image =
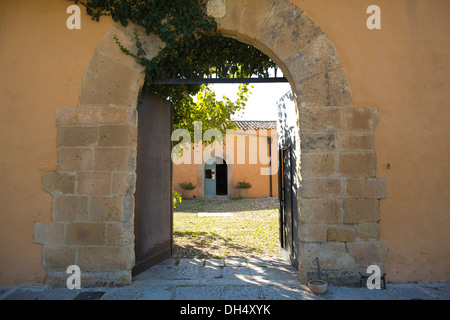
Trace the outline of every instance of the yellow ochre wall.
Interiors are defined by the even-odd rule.
[[[378,107],[380,119],[375,132],[378,167],[377,176],[387,179],[387,198],[381,201],[381,238],[388,244],[387,275],[389,282],[450,281],[450,218],[449,214],[450,202],[450,113],[448,105],[450,98],[450,0],[291,0],[308,13],[334,43],[351,84],[354,105]],[[95,47],[113,23],[107,16],[97,24],[82,12],[82,30],[70,30],[66,29],[66,8],[74,2],[60,0],[0,0],[0,285],[42,283],[46,275],[41,265],[42,246],[34,243],[33,230],[35,222],[51,222],[52,197],[41,189],[41,177],[44,172],[56,170],[57,162],[55,114],[58,107],[77,105],[84,70]],[[373,4],[379,5],[382,11],[382,30],[370,30],[366,29],[367,7]]]
[[[22,284],[42,282],[45,276],[41,264],[42,246],[34,243],[33,232],[35,222],[51,222],[52,197],[42,190],[41,177],[44,172],[56,170],[57,162],[56,135],[56,108],[64,106],[76,106],[86,65],[96,46],[113,22],[105,18],[98,24],[83,14],[81,30],[67,30],[66,21],[69,16],[66,12],[67,7],[74,3],[60,0],[0,0],[0,7],[0,182],[0,285]]]

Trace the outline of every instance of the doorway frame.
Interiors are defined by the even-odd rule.
[[[228,190],[228,196],[212,196],[213,197],[217,197],[232,198],[234,194],[234,164],[229,158],[227,154],[222,154],[220,151],[218,155],[214,149],[211,153],[210,159],[219,157],[223,159],[227,164],[227,168]],[[204,186],[205,170],[206,161],[203,159],[201,165],[197,165],[197,182],[198,198],[206,199],[211,196],[205,196]]]

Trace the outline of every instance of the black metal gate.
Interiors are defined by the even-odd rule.
[[[187,72],[184,70],[173,70],[173,73],[161,79],[157,79],[152,82],[152,84],[159,85],[165,85],[170,84],[174,85],[187,84],[224,84],[247,83],[286,83],[288,82],[287,78],[280,74],[281,72],[277,66],[272,69],[272,76],[263,76],[259,74],[249,77],[244,77],[241,75],[232,76],[224,78],[219,76],[218,73],[203,77],[196,77],[195,75],[202,73],[191,70]],[[216,67],[216,71],[220,69]],[[249,70],[252,70],[251,66]]]
[[[292,156],[291,147],[287,147],[279,150],[279,195],[280,206],[279,209],[279,215],[280,245],[284,254],[287,255],[290,261],[295,263],[296,259],[294,247],[294,234],[293,197],[293,187]]]

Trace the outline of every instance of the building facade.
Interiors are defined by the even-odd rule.
[[[191,145],[192,156],[187,161],[173,165],[173,189],[183,195],[183,188],[179,185],[188,181],[196,187],[188,198],[240,198],[238,185],[240,181],[252,184],[244,196],[249,197],[278,197],[277,121],[235,121],[236,129],[228,131],[221,142],[207,150],[206,145],[201,163],[193,163],[195,148]]]

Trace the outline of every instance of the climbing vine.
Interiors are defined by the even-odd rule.
[[[150,60],[146,56],[136,32],[135,33],[137,52],[132,52],[121,45],[120,40],[116,38],[117,43],[125,54],[133,55],[136,61],[145,67],[146,75],[143,90],[151,92],[172,101],[174,105],[175,118],[182,117],[185,111],[180,103],[188,101],[188,96],[192,96],[203,90],[204,86],[195,84],[173,85],[155,85],[153,80],[182,75],[179,73],[186,72],[191,77],[201,78],[216,75],[220,77],[229,77],[237,75],[244,77],[254,76],[265,77],[269,76],[269,69],[275,66],[274,62],[264,54],[253,47],[231,38],[222,37],[218,30],[216,21],[206,13],[206,6],[207,0],[70,0],[85,6],[87,14],[91,16],[93,20],[99,21],[102,16],[110,16],[115,21],[125,26],[131,22],[145,28],[147,34],[155,33],[165,44],[158,55]],[[248,91],[246,86],[242,86],[237,103],[244,106]],[[183,111],[177,115],[178,110]]]

